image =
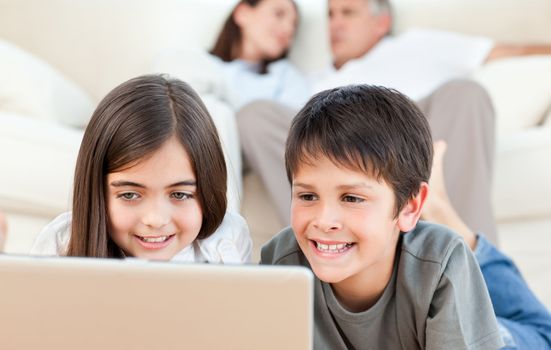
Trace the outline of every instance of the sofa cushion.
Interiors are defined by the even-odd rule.
[[[496,110],[497,120],[497,133],[501,136],[505,136],[515,132],[535,127],[543,121],[551,103],[551,56],[526,56],[492,61],[479,69],[473,76],[476,80],[486,87],[492,98]]]
[[[8,42],[0,40],[0,111],[16,113],[16,114],[42,120],[57,121],[68,125],[82,127],[93,113],[94,105],[89,96],[75,84],[42,60]]]
[[[494,171],[494,181],[493,202],[497,219],[501,222],[521,219],[526,220],[549,217],[551,210],[551,204],[548,199],[548,195],[551,191],[551,162],[551,128],[543,127],[536,127],[498,138],[496,150],[496,161]]]

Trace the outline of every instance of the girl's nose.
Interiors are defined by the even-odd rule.
[[[162,201],[158,200],[152,202],[147,208],[142,216],[142,220],[143,224],[152,228],[160,228],[166,226],[170,221],[171,215],[169,206]]]

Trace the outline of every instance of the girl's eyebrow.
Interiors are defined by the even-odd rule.
[[[186,181],[181,181],[168,186],[166,187],[168,188],[172,187],[187,186],[196,186],[196,181],[194,180],[184,180]]]
[[[114,181],[110,183],[111,186],[116,187],[126,187],[124,186],[133,187],[143,188],[147,187],[143,185],[135,182],[123,180],[117,180],[119,181]],[[183,186],[196,186],[196,181],[194,180],[184,180],[186,181],[181,181],[167,186],[167,188]]]

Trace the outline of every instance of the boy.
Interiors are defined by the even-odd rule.
[[[313,97],[294,119],[286,145],[286,164],[288,177],[292,185],[291,228],[284,230],[262,248],[261,263],[280,265],[303,265],[311,268],[316,276],[314,347],[319,349],[499,349],[503,345],[487,290],[477,262],[461,238],[442,226],[418,222],[427,195],[432,159],[432,141],[428,125],[422,113],[403,95],[385,88],[359,85],[325,91]]]

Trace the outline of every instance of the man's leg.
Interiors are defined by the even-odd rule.
[[[276,205],[280,219],[285,226],[290,224],[290,187],[285,170],[284,158],[285,144],[289,128],[296,111],[290,109],[277,103],[262,100],[249,103],[239,110],[236,115],[241,144],[246,163],[253,171],[259,175],[272,199]]]
[[[465,80],[456,80],[443,85],[426,98],[418,102],[418,106],[425,114],[429,122],[434,140],[444,140],[447,144],[447,155],[444,161],[444,170],[447,190],[451,203],[468,226],[475,231],[484,233],[495,245],[498,241],[496,225],[491,200],[492,179],[494,156],[494,134],[495,130],[494,123],[495,114],[491,100],[486,91],[476,82]]]

